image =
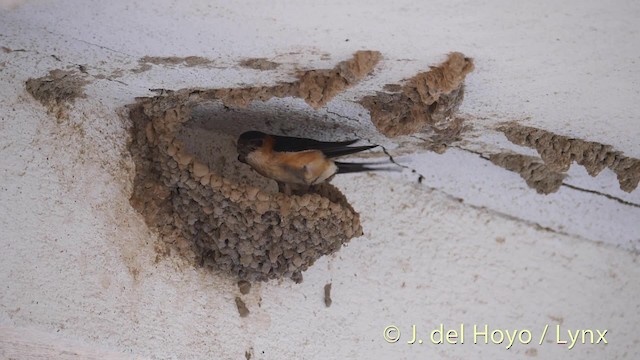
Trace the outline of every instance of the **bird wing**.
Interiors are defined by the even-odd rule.
[[[344,151],[345,149],[349,149],[348,146],[354,144],[359,139],[336,142],[327,142],[310,139],[293,137],[271,135],[274,140],[273,146],[273,150],[279,152],[297,152],[309,150],[318,150],[323,152],[328,157],[342,156],[340,155],[331,155]],[[363,151],[364,149],[357,151]]]
[[[338,147],[326,150],[321,150],[327,158],[333,158],[347,155],[352,154],[371,149],[379,145],[366,145],[368,146],[345,147]]]

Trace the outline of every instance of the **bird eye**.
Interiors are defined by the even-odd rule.
[[[251,144],[256,148],[258,148],[262,146],[263,144],[263,140],[261,139],[255,139],[253,140],[252,140]]]

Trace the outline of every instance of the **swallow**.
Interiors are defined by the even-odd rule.
[[[249,131],[240,135],[237,144],[238,160],[250,166],[257,172],[263,176],[274,180],[278,183],[280,191],[291,195],[290,185],[300,185],[308,187],[320,184],[333,178],[337,174],[381,170],[390,170],[385,168],[376,168],[368,167],[373,163],[349,163],[336,161],[332,159],[339,157],[364,151],[377,147],[379,145],[349,146],[359,141],[358,139],[338,142],[326,142],[310,139],[272,135],[256,131]]]

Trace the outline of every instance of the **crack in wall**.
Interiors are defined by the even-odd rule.
[[[602,196],[620,203],[626,205],[636,207],[640,207],[640,204],[633,203],[612,195],[594,190],[587,189],[583,188],[564,182],[560,182],[558,187],[563,186],[579,191],[590,193],[595,195]],[[488,156],[480,152],[464,148],[465,147],[455,146],[456,149],[474,154],[483,159],[492,162],[491,157],[495,155],[518,155],[527,157],[529,156],[517,154],[511,153],[502,153],[492,154]],[[532,156],[533,160],[541,161],[541,159]],[[555,173],[563,176],[563,180],[566,174],[562,173]],[[541,194],[543,192],[537,191]],[[554,185],[555,188],[555,182]]]
[[[387,157],[391,163],[401,168],[406,169],[417,175],[417,182],[428,189],[430,191],[434,191],[442,194],[448,198],[461,203],[465,203],[465,205],[479,211],[486,211],[493,215],[509,220],[519,222],[527,225],[539,230],[566,236],[576,239],[587,241],[593,241],[579,235],[542,225],[536,222],[502,212],[495,209],[484,206],[476,205],[467,202],[462,198],[449,193],[441,189],[429,186],[423,183],[425,176],[414,168],[410,166],[402,164],[396,161],[394,157],[385,146],[379,145],[383,152]],[[616,201],[633,206],[638,206],[607,194],[601,194],[597,192],[579,188],[562,182],[558,185],[554,182],[553,186],[564,186],[604,196]],[[491,161],[491,158],[486,156],[480,152],[475,151],[458,146],[452,146],[462,151],[472,153],[485,160]],[[358,120],[333,112],[326,111],[329,113],[352,121]],[[417,136],[413,135],[411,137],[424,141],[427,140]],[[530,177],[537,182],[541,175]],[[373,143],[368,139],[362,139],[368,142]],[[596,243],[603,244],[602,242],[594,241]],[[534,157],[535,160],[540,160]],[[353,134],[357,137],[357,134]]]
[[[562,183],[562,187],[563,186],[579,191],[594,194],[599,196],[603,196],[607,198],[615,201],[620,203],[624,205],[640,208],[640,204],[635,203],[627,201],[609,194],[594,190],[582,188],[577,186],[566,183]]]
[[[554,228],[548,226],[544,226],[537,222],[509,214],[487,206],[473,204],[465,201],[465,199],[454,195],[440,189],[425,184],[420,179],[426,179],[424,175],[409,166],[397,164],[402,167],[405,168],[418,175],[418,183],[431,191],[439,193],[454,201],[462,203],[471,208],[482,212],[486,212],[492,215],[508,220],[524,224],[533,228],[539,231],[543,231],[569,237],[577,240],[594,242],[594,243],[605,246],[610,246],[618,249],[621,246],[589,239],[577,234],[564,231]],[[601,195],[629,206],[640,207],[640,204],[630,203],[610,195],[601,193],[594,191],[580,188],[563,182],[562,186],[566,186],[575,190]],[[491,160],[480,153],[469,150],[457,148],[461,150],[473,153],[488,161]],[[391,158],[391,154],[386,154]],[[634,249],[634,253],[638,253]],[[392,160],[392,162],[397,163]]]
[[[42,27],[39,28],[39,29],[49,34],[54,35],[66,40],[71,39],[82,43],[91,46],[89,47],[94,47],[109,51],[119,55],[124,55],[130,59],[135,57],[128,53],[118,50],[105,46],[94,43],[65,34],[60,34]]]
[[[437,192],[456,202],[465,203],[465,205],[479,211],[485,211],[495,216],[512,221],[519,222],[532,227],[538,230],[557,234],[581,240],[592,241],[579,235],[542,225],[537,222],[526,219],[502,212],[496,209],[480,205],[476,205],[465,201],[465,199],[454,195],[440,189],[424,184],[422,180],[426,178],[425,176],[414,168],[396,162],[384,147],[382,147],[385,154],[389,157],[391,162],[401,167],[409,170],[413,173],[418,175],[418,183],[425,187],[430,191]],[[470,152],[478,155],[482,158],[489,161],[489,159],[476,152],[459,148],[461,150]],[[602,242],[594,242],[602,244]]]

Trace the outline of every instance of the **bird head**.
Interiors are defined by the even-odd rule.
[[[248,155],[252,152],[257,150],[263,146],[265,138],[267,135],[261,132],[257,131],[249,131],[240,135],[237,144],[238,159],[240,162],[247,163],[246,159]]]

